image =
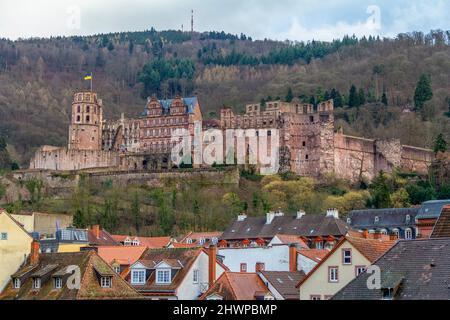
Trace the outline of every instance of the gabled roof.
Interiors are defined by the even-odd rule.
[[[324,259],[326,255],[330,252],[330,250],[324,249],[300,249],[299,251],[298,249],[298,254],[302,255],[317,263],[318,263]]]
[[[118,276],[105,261],[100,258],[93,250],[73,253],[43,253],[39,255],[39,264],[35,266],[28,264],[23,267],[11,277],[22,277],[28,273],[30,277],[24,278],[19,290],[13,289],[11,282],[0,295],[0,299],[12,299],[29,300],[33,299],[42,300],[51,300],[98,299],[135,299],[141,297],[129,284]],[[76,266],[80,269],[81,279],[79,289],[69,289],[66,282],[69,275],[66,271],[68,266]],[[100,284],[98,273],[107,275],[112,277],[112,288],[102,288]],[[63,284],[61,289],[55,289],[52,277],[56,276],[63,278]],[[41,277],[41,288],[38,290],[32,289],[32,277]]]
[[[89,244],[93,246],[116,246],[120,244],[115,240],[113,238],[106,230],[101,229],[99,232],[99,237],[96,236],[94,230],[90,229],[89,231],[88,229],[88,236]]]
[[[141,246],[101,246],[97,248],[97,252],[100,257],[108,263],[111,264],[115,261],[121,265],[130,265],[136,262],[142,255],[147,247]]]
[[[219,295],[225,300],[256,300],[256,296],[262,296],[269,292],[268,288],[256,273],[239,273],[226,271],[216,281],[200,298],[200,300],[206,300],[207,297],[213,295]]]
[[[303,271],[294,272],[290,272],[282,271],[283,272],[275,271],[262,271],[261,274],[275,289],[284,299],[289,300],[299,300],[299,289],[295,285],[302,280],[306,276]]]
[[[443,208],[440,216],[434,227],[431,237],[432,238],[450,238],[450,205],[447,205],[443,207]]]
[[[297,287],[301,286],[314,272],[332,256],[344,243],[348,242],[353,245],[356,250],[357,250],[372,263],[379,257],[392,247],[396,242],[395,240],[374,239],[361,238],[359,237],[346,236],[340,240],[326,256],[308,273],[306,277],[301,280],[297,285]]]
[[[183,280],[194,262],[201,253],[204,252],[202,248],[186,249],[165,248],[167,249],[146,249],[141,258],[135,263],[140,263],[142,264],[152,271],[147,281],[144,285],[133,285],[138,291],[147,294],[154,294],[162,292],[166,294],[175,294],[176,290]],[[172,280],[170,284],[155,284],[155,274],[154,269],[160,262],[165,262],[169,264],[174,264],[174,268],[176,266],[172,273]]]
[[[450,238],[444,239],[436,239],[404,240],[400,241],[375,262],[373,264],[377,266],[381,269],[381,280],[382,288],[399,288],[393,298],[400,300],[450,300],[449,280],[450,272]],[[367,286],[367,280],[370,275],[366,273],[363,273],[338,292],[333,298],[337,300],[378,300],[382,299],[382,290],[369,289]]]
[[[226,230],[221,237],[221,239],[228,240],[253,239],[262,238],[266,239],[271,238],[278,234],[295,235],[309,237],[334,235],[332,236],[344,236],[351,227],[346,223],[340,219],[320,214],[306,214],[299,219],[295,216],[275,216],[270,224],[266,224],[266,217],[246,217],[243,221],[235,220]]]
[[[300,246],[302,248],[308,249],[309,248],[307,244],[299,237],[301,236],[294,235],[290,235],[276,234],[278,235],[274,235],[282,242],[280,243],[289,245],[292,244],[296,244]]]
[[[31,240],[33,240],[32,236],[27,232],[21,223],[20,223],[11,216],[7,211],[2,208],[0,208],[0,215],[4,214],[6,216],[17,225],[19,229],[25,233],[30,239]]]
[[[117,235],[112,235],[112,237],[115,241],[123,243],[128,237],[131,241],[136,238],[140,241],[140,245],[149,248],[164,248],[168,246],[171,242],[171,240],[172,240],[170,236],[164,237],[143,237],[137,236]]]

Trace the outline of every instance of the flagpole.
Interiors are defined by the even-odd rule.
[[[91,71],[91,94],[93,91],[93,74]]]

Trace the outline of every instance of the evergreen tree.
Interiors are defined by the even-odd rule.
[[[287,94],[285,98],[285,101],[288,102],[292,102],[292,101],[294,97],[292,90],[291,86],[290,88],[289,86]]]
[[[414,99],[415,105],[415,110],[421,110],[426,102],[432,99],[433,95],[433,94],[431,86],[431,81],[430,77],[424,74],[422,74],[417,84],[415,91]]]
[[[359,100],[359,96],[355,85],[352,85],[349,91],[349,99],[348,103],[349,107],[359,107],[360,105]]]
[[[390,189],[387,178],[383,171],[380,171],[376,178],[374,180],[371,187],[372,191],[372,203],[375,208],[388,208],[391,206]]]
[[[440,133],[437,137],[434,143],[434,151],[435,153],[442,152],[446,152],[447,150],[447,142],[446,142],[442,133]]]
[[[386,106],[388,105],[388,101],[387,96],[385,92],[383,92],[381,102]]]
[[[359,90],[358,96],[359,98],[359,105],[364,105],[366,103],[366,99],[364,91],[361,87]]]

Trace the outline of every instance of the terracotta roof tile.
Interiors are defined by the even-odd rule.
[[[431,238],[450,238],[450,205],[446,205],[443,209],[439,218],[434,228],[432,233]]]
[[[347,236],[346,239],[362,254],[372,263],[381,256],[397,242],[393,240],[371,239],[359,238]]]
[[[116,241],[122,243],[128,238],[132,241],[137,238],[140,242],[140,246],[145,246],[152,249],[155,248],[164,248],[168,246],[171,242],[171,237],[167,236],[168,237],[144,237],[136,236],[116,235],[112,235],[112,238]]]
[[[324,249],[308,249],[304,250],[300,249],[302,250],[298,250],[298,253],[318,263],[319,262],[330,252],[330,250]]]
[[[289,235],[277,234],[276,237],[284,244],[297,244],[301,246],[303,248],[308,248],[308,247],[304,240],[302,240],[299,236],[293,235]]]
[[[220,295],[225,300],[256,300],[255,296],[267,293],[269,292],[268,288],[256,273],[240,273],[227,271],[222,274],[212,286],[199,298],[204,301],[209,296],[215,294]]]
[[[130,265],[137,261],[142,255],[147,247],[141,246],[101,246],[97,248],[98,255],[108,263],[110,264],[115,261],[122,265]]]

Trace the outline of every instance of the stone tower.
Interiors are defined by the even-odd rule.
[[[102,123],[103,119],[102,100],[97,98],[97,93],[86,91],[84,92],[79,92],[74,94],[74,98],[72,104],[71,124],[69,128],[69,137],[68,150],[101,150],[102,146]]]

